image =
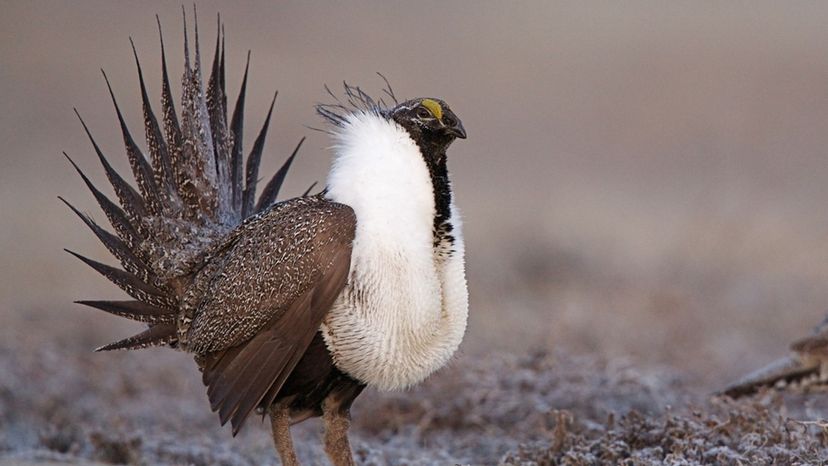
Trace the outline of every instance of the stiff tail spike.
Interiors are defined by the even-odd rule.
[[[172,96],[167,65],[163,36],[160,19],[156,14],[161,51],[162,67],[162,105],[164,122],[166,138],[169,148],[180,147],[181,143],[181,132],[174,104],[174,100]]]
[[[124,349],[132,350],[168,344],[175,341],[176,329],[175,324],[157,324],[151,326],[145,331],[133,336],[95,349],[96,352]]]
[[[80,176],[95,198],[97,202],[107,217],[110,223],[122,239],[130,249],[134,250],[141,241],[142,237],[134,227],[128,218],[127,214],[119,207],[95,187],[88,178],[73,160],[64,151],[64,155]]]
[[[201,73],[200,43],[197,16],[194,20],[195,53],[193,57],[193,66],[187,59],[183,81],[182,104],[182,129],[184,142],[181,155],[182,177],[179,181],[185,192],[181,198],[196,211],[197,215],[215,222],[225,223],[225,212],[226,204],[219,192],[212,133]]]
[[[241,218],[243,210],[243,193],[244,189],[243,182],[243,123],[246,91],[250,60],[251,52],[248,50],[244,75],[233,113],[231,124],[231,132],[233,136],[233,146],[231,156],[231,177],[233,193],[233,204],[235,212]]]
[[[184,139],[180,123],[175,108],[175,102],[172,94],[166,58],[165,47],[160,19],[156,14],[161,49],[162,73],[162,105],[164,125],[164,130],[172,168],[172,177],[179,199],[184,200],[187,193],[186,185],[187,181],[187,173],[184,167],[183,154]],[[192,211],[186,202],[181,203],[188,215],[192,215]],[[185,43],[187,39],[186,28],[186,15],[184,15]],[[182,5],[182,15],[184,13]],[[186,55],[188,61],[188,51]]]
[[[116,236],[102,228],[87,215],[82,213],[64,198],[59,196],[58,198],[68,207],[92,230],[95,235],[113,256],[115,256],[127,271],[137,276],[144,282],[149,283],[154,279],[154,276],[147,267],[145,263],[140,259]]]
[[[148,210],[155,214],[161,212],[161,205],[158,196],[158,189],[155,183],[154,175],[151,167],[133,139],[126,124],[105,71],[102,68],[102,73],[114,105],[119,122],[127,154],[133,173],[135,179],[146,203]]]
[[[185,73],[190,70],[190,64],[189,41],[189,37],[187,23],[186,12],[185,8],[182,3],[181,9],[182,9],[183,24],[184,42]]]
[[[176,319],[175,312],[160,308],[138,301],[100,301],[82,300],[75,303],[101,310],[114,315],[145,323],[174,323]]]
[[[221,66],[220,62],[221,58],[221,26],[219,22],[217,25],[217,33],[216,42],[210,77],[208,81],[207,97],[208,109],[210,114],[211,124],[214,133],[213,136],[216,137],[217,121],[221,119],[222,113],[226,111],[223,107],[223,90],[221,86]],[[224,113],[224,119],[226,125],[226,113]]]
[[[302,145],[305,140],[305,137],[303,137],[290,155],[268,183],[261,194],[259,201],[256,207],[256,212],[260,212],[271,206],[276,200],[281,187],[293,161]]]
[[[219,200],[219,206],[223,216],[233,215],[233,222],[237,220],[232,199],[233,195],[231,183],[232,136],[229,134],[227,124],[226,98],[223,87],[222,66],[222,45],[220,17],[217,17],[217,30],[215,50],[207,90],[207,109],[211,130]]]
[[[198,26],[197,9],[195,2],[193,5],[193,13],[194,35],[194,46],[195,50],[194,61],[194,68],[199,74],[199,81],[200,79],[201,62],[200,53],[200,47]]]
[[[258,179],[258,173],[267,133],[276,99],[278,95],[278,90],[272,100],[264,123],[255,141],[247,160],[246,171],[246,186],[244,194],[242,219],[253,213],[255,196]]]
[[[123,179],[111,165],[101,150],[91,133],[88,127],[78,111],[74,109],[76,115],[83,127],[103,167],[108,179],[127,214],[129,215],[130,221],[136,225],[140,223],[140,219],[146,215],[146,208],[144,200],[132,186]]]
[[[74,256],[104,276],[110,281],[115,284],[129,295],[138,300],[143,302],[167,309],[174,310],[176,307],[176,303],[159,289],[152,285],[143,282],[136,276],[127,272],[93,260],[67,249],[64,250]]]
[[[214,94],[221,99],[213,104],[224,112],[224,119],[226,122],[226,101],[223,72],[224,62],[224,46],[223,29],[221,24],[220,15],[217,15],[217,20],[216,41],[213,61],[211,67],[211,74],[208,87],[208,97]]]
[[[169,206],[175,203],[177,195],[174,185],[172,167],[168,148],[157,119],[152,109],[146,87],[140,62],[134,42],[131,37],[130,40],[137,69],[141,94],[145,131],[145,135],[152,161],[152,167],[156,186],[163,187],[163,196],[158,196],[165,206]]]
[[[225,113],[225,120],[227,120],[227,108],[226,85],[225,50],[226,52],[225,43],[225,35],[224,26],[220,19],[220,12],[219,14],[219,19],[221,39],[221,53],[219,74],[220,78],[220,87],[222,92],[223,98],[223,106]]]

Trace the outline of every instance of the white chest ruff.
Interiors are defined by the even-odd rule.
[[[352,281],[340,297],[323,324],[323,334],[337,367],[357,379],[377,389],[390,390],[405,388],[421,381],[447,363],[460,344],[466,326],[467,306],[464,276],[456,274],[452,283],[441,284],[436,274],[416,276],[397,261],[390,258],[386,264],[353,270]]]
[[[336,158],[328,180],[328,198],[351,206],[356,213],[357,225],[348,284],[327,316],[322,326],[323,336],[337,367],[351,376],[375,388],[385,390],[401,389],[416,384],[447,363],[458,347],[465,331],[468,312],[468,299],[464,267],[464,248],[459,217],[452,205],[453,254],[441,259],[434,254],[433,241],[434,195],[428,171],[418,149],[405,131],[394,124],[372,115],[354,115],[339,135]]]

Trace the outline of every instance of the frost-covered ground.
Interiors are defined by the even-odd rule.
[[[524,355],[463,356],[420,388],[403,393],[381,394],[369,391],[355,403],[353,443],[360,465],[483,464],[820,464],[828,459],[825,425],[816,422],[828,404],[825,394],[783,395],[769,392],[747,401],[710,400],[705,390],[667,368],[643,371],[628,361],[607,361],[575,355],[539,353]],[[130,353],[93,354],[81,348],[97,336],[80,334],[78,340],[43,339],[36,319],[29,334],[3,332],[0,344],[0,463],[25,465],[61,463],[90,464],[260,465],[278,464],[271,446],[267,424],[251,421],[235,440],[210,411],[196,369],[187,356],[163,348]],[[319,422],[309,421],[293,429],[300,456],[308,464],[326,464],[318,438]]]

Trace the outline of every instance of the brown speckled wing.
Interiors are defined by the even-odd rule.
[[[224,265],[209,277],[203,277],[205,294],[194,315],[187,339],[190,352],[207,356],[208,361],[203,374],[212,408],[219,412],[222,424],[231,419],[235,435],[245,419],[267,394],[277,392],[306,350],[325,315],[345,285],[350,266],[351,246],[354,236],[355,216],[349,207],[316,197],[294,199],[277,205],[244,224],[226,251],[214,259]]]

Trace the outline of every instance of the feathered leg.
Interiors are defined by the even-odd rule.
[[[289,407],[279,403],[275,403],[271,405],[269,412],[271,421],[272,431],[275,447],[280,457],[283,466],[300,466],[295,452],[289,428],[290,426],[290,418]]]
[[[325,450],[331,462],[335,466],[355,466],[348,437],[348,430],[350,426],[350,417],[349,402],[344,407],[341,401],[335,396],[329,396],[323,403],[324,443]]]

